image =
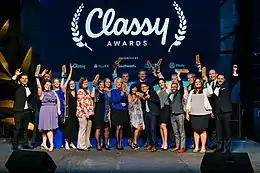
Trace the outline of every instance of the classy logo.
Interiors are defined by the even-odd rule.
[[[86,19],[85,26],[86,34],[91,38],[97,38],[103,36],[103,35],[108,36],[114,35],[118,36],[123,35],[130,35],[135,36],[139,35],[148,36],[154,33],[159,36],[161,36],[161,45],[165,45],[166,43],[168,31],[168,27],[170,19],[166,17],[162,23],[160,18],[156,18],[154,26],[149,18],[145,18],[141,24],[137,18],[133,18],[131,23],[129,19],[119,18],[114,21],[116,14],[115,10],[112,8],[108,9],[105,14],[101,8],[94,8],[88,15]],[[173,6],[177,13],[179,20],[179,28],[177,32],[174,36],[176,40],[169,46],[168,52],[170,52],[173,46],[179,46],[185,38],[186,31],[187,27],[187,21],[181,8],[174,0]],[[83,2],[76,11],[73,16],[71,24],[72,38],[78,47],[87,47],[90,51],[94,51],[88,44],[88,43],[83,41],[83,35],[80,34],[78,24],[81,13],[84,8]],[[145,40],[143,41],[110,41],[105,45],[108,47],[115,46],[147,46],[148,42]],[[102,30],[98,32],[94,33],[91,29],[92,18],[93,19],[96,14],[98,19],[102,19]]]
[[[73,68],[78,69],[86,69],[86,65],[83,65],[75,63],[72,65]]]

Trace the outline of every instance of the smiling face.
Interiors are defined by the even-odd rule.
[[[45,82],[50,82],[51,81],[51,77],[50,74],[45,74],[44,77],[43,77]]]
[[[58,79],[54,79],[53,84],[54,82],[54,88],[59,88],[60,86],[60,81]]]
[[[44,85],[44,91],[50,91],[51,89],[51,83],[50,82],[46,82]]]
[[[172,83],[178,83],[178,79],[177,75],[172,75],[171,80]]]
[[[145,84],[141,84],[141,89],[143,93],[146,93],[147,92],[149,88],[148,85]]]
[[[22,75],[20,79],[20,83],[25,86],[28,84],[28,76],[26,75]]]
[[[198,89],[202,87],[202,81],[198,79],[196,79],[195,82],[195,88]]]
[[[131,91],[134,95],[137,91],[137,87],[135,87],[131,89]]]
[[[166,88],[166,84],[164,80],[159,80],[159,86],[161,89],[165,89]]]
[[[128,83],[129,79],[129,74],[127,73],[123,73],[122,78],[124,83]]]
[[[87,89],[88,87],[88,80],[84,80],[82,83],[82,87],[83,89]]]
[[[187,77],[189,84],[193,84],[194,82],[194,80],[195,78],[193,74],[188,74]]]
[[[219,85],[222,85],[224,83],[225,79],[224,75],[218,75],[217,81]]]
[[[140,71],[138,76],[140,76],[138,77],[142,80],[145,80],[146,78],[146,72],[144,71]]]
[[[69,89],[71,90],[75,90],[76,86],[74,81],[70,81],[69,84]]]
[[[171,90],[174,94],[177,90],[178,86],[178,84],[174,83],[172,83],[171,88]]]
[[[121,89],[122,85],[122,80],[120,79],[116,79],[115,84],[117,89]]]
[[[98,90],[103,91],[104,89],[104,82],[100,82],[98,85]]]
[[[209,76],[211,81],[215,81],[217,78],[217,74],[215,70],[213,69],[209,71]]]
[[[106,88],[110,88],[111,86],[111,81],[108,79],[107,78],[104,82],[104,84]]]

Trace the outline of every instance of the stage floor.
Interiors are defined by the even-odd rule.
[[[188,173],[200,173],[200,165],[203,155],[204,154],[198,154],[192,153],[192,150],[188,150],[187,152],[182,154],[178,154],[168,151],[159,151],[155,153],[146,152],[141,148],[135,151],[129,148],[125,148],[125,150],[119,152],[114,149],[110,151],[106,151],[98,152],[94,149],[87,152],[83,152],[75,150],[67,151],[63,149],[57,149],[50,153],[49,154],[53,159],[57,165],[56,172],[78,172],[76,173],[85,172],[126,172],[124,173],[133,172],[161,172]],[[232,152],[248,152],[255,171],[255,173],[260,173],[260,144],[250,141],[233,141],[232,146]],[[0,172],[8,172],[4,166],[5,163],[11,154],[12,153],[11,146],[6,140],[0,140]],[[33,149],[36,151],[40,151],[40,149]]]

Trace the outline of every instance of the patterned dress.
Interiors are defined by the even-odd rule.
[[[88,114],[89,116],[94,115],[94,106],[92,98],[91,99],[90,93],[88,90],[84,91],[83,89],[79,89],[77,93],[77,109],[76,113],[77,117],[83,117],[87,115]]]
[[[135,128],[136,128],[140,125],[142,125],[142,128],[145,129],[144,121],[143,117],[143,113],[141,105],[141,101],[134,102],[134,98],[135,97],[131,96],[132,97],[132,101],[133,102],[129,103],[128,107],[130,118],[131,125]]]
[[[42,130],[46,131],[47,130],[53,130],[58,128],[58,112],[56,104],[57,103],[57,99],[54,91],[50,91],[46,92],[43,92],[44,95],[42,100],[41,101],[41,106],[39,114],[39,122],[38,129],[42,131]]]

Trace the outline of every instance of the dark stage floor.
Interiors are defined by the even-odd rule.
[[[195,154],[190,150],[186,153],[182,154],[178,154],[168,151],[159,151],[155,153],[146,152],[142,148],[134,152],[131,148],[127,148],[123,151],[119,152],[114,149],[110,151],[106,151],[98,152],[94,149],[90,151],[86,152],[77,151],[75,150],[67,151],[63,149],[57,149],[50,153],[49,153],[57,165],[56,172],[89,172],[87,173],[96,172],[145,172],[160,172],[185,173],[195,173],[200,172],[200,164],[203,154]],[[255,171],[255,173],[260,173],[260,144],[250,141],[233,141],[232,146],[232,152],[248,152]],[[12,152],[10,144],[4,140],[0,140],[0,170],[6,172],[7,171],[4,166],[5,163]],[[36,151],[41,149],[35,149]]]

